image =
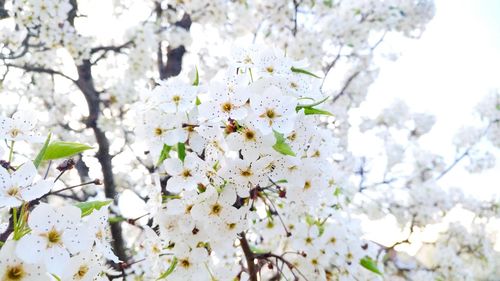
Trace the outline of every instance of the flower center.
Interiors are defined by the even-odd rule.
[[[247,170],[242,170],[241,169],[240,174],[245,177],[249,177],[253,174],[251,170],[249,169],[245,169]]]
[[[191,177],[192,175],[190,170],[189,169],[185,169],[182,173],[182,176],[186,178]]]
[[[246,129],[244,135],[246,140],[253,140],[255,139],[255,135],[254,131]]]
[[[10,196],[14,197],[18,195],[20,190],[19,187],[15,186],[10,187],[7,191],[7,194]]]
[[[19,264],[14,266],[9,267],[8,266],[4,277],[2,280],[10,281],[21,280],[25,277],[26,273],[23,268],[22,264]]]
[[[230,112],[232,109],[232,104],[228,102],[224,102],[226,103],[222,104],[222,111],[226,112]]]
[[[18,136],[21,131],[15,128],[13,129],[9,132],[9,133],[12,138],[14,138]]]
[[[251,64],[253,63],[252,59],[248,56],[247,56],[243,59],[243,63],[247,64]]]
[[[209,214],[213,214],[216,215],[220,214],[221,210],[222,210],[222,206],[217,203],[213,205],[212,205],[211,209],[211,213]]]
[[[175,95],[172,97],[172,101],[177,104],[180,102],[181,98],[179,95]]]
[[[274,110],[272,109],[267,109],[265,114],[266,114],[267,117],[271,119],[272,119],[276,117],[276,114]]]
[[[48,247],[49,246],[50,247],[54,244],[61,244],[62,240],[61,233],[59,232],[54,228],[53,228],[47,233],[46,234],[47,239],[49,243]]]
[[[83,279],[88,272],[89,271],[89,267],[86,265],[81,265],[78,270],[73,276],[74,279],[77,280]]]
[[[304,189],[306,190],[310,188],[312,187],[310,186],[312,186],[310,181],[306,181],[304,184]]]
[[[161,136],[163,133],[163,129],[161,128],[155,128],[154,130],[154,134],[157,136]]]
[[[97,239],[99,240],[103,240],[104,236],[104,234],[102,230],[103,229],[99,229],[99,232],[98,230],[96,234],[95,234]]]
[[[267,72],[272,74],[274,72],[274,68],[272,66],[268,66],[268,68],[267,66],[265,70],[267,71]]]
[[[160,254],[161,252],[160,246],[159,248],[158,245],[154,245],[152,248],[152,252],[156,254]]]
[[[185,209],[185,214],[190,214],[191,211],[193,207],[193,205],[189,204],[191,205],[187,205]]]
[[[190,267],[190,263],[188,259],[182,259],[179,264],[183,267],[185,268],[189,268]]]

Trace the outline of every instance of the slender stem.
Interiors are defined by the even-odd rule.
[[[74,188],[79,187],[86,185],[94,184],[97,182],[94,180],[92,181],[91,181],[83,183],[77,185],[71,186],[55,191],[49,193],[46,195],[52,195],[57,194],[64,191],[69,190]]]
[[[453,163],[440,173],[435,179],[436,181],[440,179],[445,175],[451,171],[457,164],[467,156],[468,156],[471,150],[479,143],[480,139],[486,135],[494,123],[500,122],[500,120],[496,118],[496,120],[491,121],[481,134],[480,137],[476,143],[474,143],[467,148],[462,154],[453,161]]]
[[[55,178],[54,183],[58,181],[63,174],[64,174],[66,170],[62,170],[64,171],[61,171],[59,175]]]
[[[14,230],[14,224],[13,213],[13,209],[11,209],[10,211],[11,217],[10,215],[9,222],[7,228],[4,232],[0,234],[0,242],[4,243],[8,238],[10,235]]]
[[[52,164],[52,160],[50,160],[48,164],[47,169],[45,173],[44,178],[45,179],[47,178]]]
[[[248,241],[244,232],[240,232],[240,238],[239,240],[246,259],[248,269],[248,273],[250,277],[250,281],[258,281],[257,274],[257,272],[254,261],[254,254],[250,248]]]
[[[9,163],[11,163],[13,159],[14,151],[14,147],[15,141],[11,141],[9,156]]]

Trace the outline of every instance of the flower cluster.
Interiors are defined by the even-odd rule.
[[[217,280],[229,280],[237,276],[240,266],[235,258],[243,259],[240,247],[249,241],[263,254],[252,253],[269,267],[260,274],[270,277],[277,274],[313,280],[325,280],[333,275],[344,278],[374,274],[360,266],[360,260],[373,253],[374,247],[359,239],[360,231],[352,222],[347,223],[342,211],[333,208],[340,200],[342,189],[335,181],[331,156],[336,150],[335,139],[322,122],[320,116],[331,114],[319,108],[326,99],[321,93],[315,75],[297,67],[297,63],[278,51],[250,48],[235,50],[230,68],[221,72],[207,85],[198,84],[198,76],[193,84],[184,82],[179,78],[160,81],[158,86],[144,94],[136,107],[138,113],[137,134],[145,143],[154,159],[158,160],[158,172],[163,179],[157,189],[157,194],[162,190],[163,202],[153,201],[159,211],[154,217],[159,232],[148,231],[143,243],[144,256],[154,265],[154,270],[145,270],[144,274],[151,278],[161,276],[175,260],[176,268],[169,276],[169,280],[210,280],[210,275]],[[273,263],[273,254],[280,259]],[[288,264],[288,269],[277,269]]]
[[[88,39],[78,34],[72,23],[68,20],[71,15],[71,11],[74,9],[70,1],[65,0],[49,1],[24,1],[13,1],[12,11],[15,15],[16,26],[22,30],[23,34],[26,34],[25,40],[29,42],[33,45],[39,45],[46,48],[56,48],[64,46],[77,61],[90,57],[89,49],[85,47],[88,43]],[[75,15],[73,15],[71,21],[73,21]]]
[[[103,206],[110,202],[99,205],[94,205],[90,202],[75,206],[71,205],[58,206],[47,203],[50,195],[60,193],[51,191],[60,176],[55,180],[46,176],[38,180],[37,169],[47,150],[57,153],[56,145],[49,146],[47,140],[36,161],[27,161],[20,165],[15,165],[15,144],[21,142],[38,142],[40,138],[35,133],[36,120],[35,115],[20,111],[14,114],[12,118],[6,117],[0,117],[0,139],[10,142],[8,161],[2,160],[0,170],[0,210],[7,211],[11,215],[7,228],[2,231],[2,246],[0,252],[0,276],[2,280],[30,280],[34,281],[51,280],[84,280],[104,280],[105,260],[120,262],[111,249],[108,238],[108,210]],[[67,163],[64,169],[61,164],[57,170],[64,171],[68,169]]]

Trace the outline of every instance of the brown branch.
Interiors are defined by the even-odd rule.
[[[5,10],[5,0],[0,0],[0,20],[6,18],[10,17],[9,16],[8,12],[9,11]]]
[[[39,66],[31,65],[27,64],[23,65],[18,65],[9,63],[5,63],[4,66],[8,67],[12,67],[22,69],[28,72],[43,73],[54,75],[57,75],[67,79],[74,83],[77,81],[67,75],[59,71]]]
[[[167,48],[167,60],[164,64],[163,57],[163,49],[161,41],[158,46],[157,56],[157,60],[160,79],[163,80],[179,75],[182,69],[182,62],[184,55],[186,51],[185,47],[181,45],[175,48]],[[181,20],[177,21],[174,25],[182,28],[189,31],[192,22],[189,14],[185,13]],[[163,12],[160,2],[156,2],[155,10],[158,22],[162,16]]]
[[[86,125],[93,130],[98,146],[97,158],[101,166],[101,170],[103,175],[104,191],[107,198],[112,198],[117,203],[117,196],[116,186],[113,173],[112,158],[110,154],[110,143],[103,130],[98,125],[98,119],[100,115],[100,103],[99,93],[95,88],[92,73],[92,63],[88,60],[84,60],[82,64],[77,66],[78,76],[77,85],[84,95],[88,106],[89,115],[86,121]],[[125,249],[125,245],[120,224],[111,224],[111,231],[115,253],[122,261],[126,261],[127,257]]]
[[[101,52],[103,52],[91,63],[95,64],[102,59],[106,57],[109,52],[120,53],[122,53],[124,48],[125,49],[127,48],[134,43],[133,39],[130,40],[120,45],[116,46],[101,46],[92,48],[90,52],[91,54],[95,54]]]
[[[251,249],[246,238],[246,236],[244,232],[242,232],[241,231],[239,240],[246,259],[248,271],[248,273],[250,277],[250,281],[258,281],[257,274],[257,272],[254,261],[254,254]]]
[[[12,208],[9,213],[10,214],[9,223],[6,229],[3,233],[0,234],[0,241],[3,243],[5,243],[10,235],[14,230],[14,225],[12,213]]]
[[[354,73],[346,80],[346,81],[340,92],[333,98],[331,103],[333,104],[334,103],[341,97],[345,94],[349,86],[352,82],[352,81],[362,72],[358,71]]]
[[[293,22],[292,35],[295,37],[298,31],[298,9],[302,1],[294,0],[293,0],[294,10],[293,18]]]

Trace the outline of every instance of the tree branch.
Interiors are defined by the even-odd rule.
[[[250,281],[258,281],[257,274],[257,272],[254,261],[254,254],[250,248],[244,232],[242,232],[241,231],[239,240],[246,259],[248,271],[248,273],[250,277]]]
[[[100,103],[99,93],[95,88],[92,75],[92,63],[88,60],[84,60],[82,64],[77,66],[78,76],[77,85],[84,95],[88,106],[89,115],[86,121],[87,126],[93,130],[98,146],[97,158],[101,166],[101,170],[103,175],[104,191],[107,198],[112,198],[117,204],[117,192],[113,173],[112,158],[110,154],[110,144],[105,134],[105,132],[98,127],[98,119],[100,115]],[[121,225],[117,223],[115,224],[110,224],[113,241],[113,247],[117,256],[123,261],[127,260],[124,241],[123,239]]]
[[[341,97],[345,94],[347,89],[352,82],[360,73],[360,71],[356,71],[358,72],[354,72],[346,81],[343,87],[339,93],[333,98],[331,103],[333,104],[334,103]]]
[[[161,81],[177,75],[181,72],[182,68],[182,63],[183,57],[186,52],[185,47],[181,45],[175,48],[167,48],[167,58],[166,65],[163,61],[163,51],[162,44],[160,41],[158,48],[157,57],[159,74]],[[191,19],[189,14],[185,13],[182,18],[182,19],[175,23],[175,26],[180,27],[186,30],[189,30],[192,23]],[[163,13],[161,6],[157,1],[155,10],[158,21],[160,19]]]
[[[5,63],[4,66],[17,68],[25,70],[28,72],[44,73],[53,75],[57,75],[67,79],[76,84],[76,80],[75,80],[67,75],[59,71],[47,68],[27,64],[23,65],[18,65],[9,63]]]

